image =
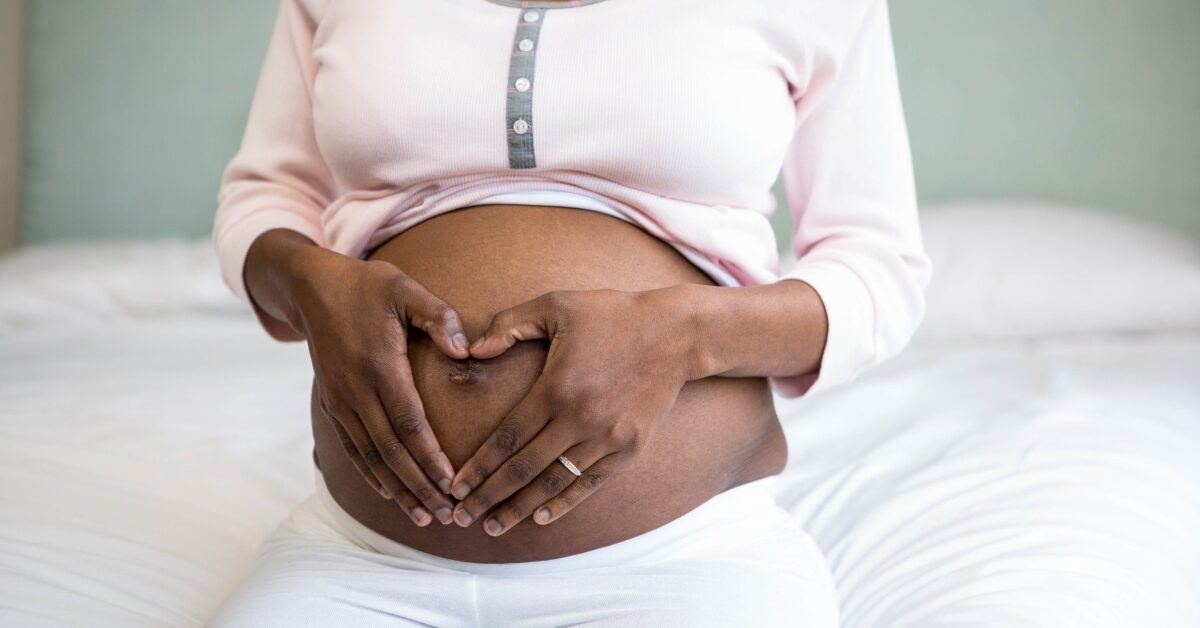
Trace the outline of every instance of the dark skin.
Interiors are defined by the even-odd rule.
[[[468,339],[459,313],[393,265],[352,259],[320,247],[295,232],[274,229],[258,237],[247,256],[245,278],[252,298],[266,313],[292,325],[295,340],[308,339],[321,403],[359,472],[381,495],[398,503],[419,527],[436,520],[469,526],[491,511],[483,526],[488,535],[502,534],[527,517],[540,524],[551,523],[586,499],[642,452],[660,417],[671,409],[684,383],[712,376],[745,377],[784,376],[817,371],[827,330],[824,308],[812,287],[795,279],[765,286],[733,288],[688,284],[646,291],[597,290],[553,291],[496,314],[483,334]],[[540,377],[481,447],[456,471],[442,450],[426,421],[407,358],[408,325],[424,331],[439,351],[456,360],[495,358],[525,340],[549,341],[549,352]],[[564,452],[584,473],[546,482],[546,475],[567,473],[556,457]],[[548,495],[546,486],[560,489]]]

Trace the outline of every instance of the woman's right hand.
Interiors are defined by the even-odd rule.
[[[469,345],[457,312],[414,280],[387,262],[357,260],[317,246],[299,234],[270,231],[256,241],[247,257],[246,283],[259,307],[283,320],[308,341],[321,408],[332,423],[354,465],[377,492],[401,505],[419,527],[429,524],[435,516],[442,524],[451,522],[453,504],[447,496],[455,471],[431,430],[413,382],[407,355],[409,324],[426,332],[444,354],[457,359],[467,358]],[[297,238],[308,244],[298,246]]]

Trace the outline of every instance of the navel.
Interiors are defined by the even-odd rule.
[[[478,361],[473,358],[468,358],[464,360],[454,360],[450,362],[448,370],[448,377],[451,383],[463,385],[476,383],[481,380],[484,372],[484,368]]]

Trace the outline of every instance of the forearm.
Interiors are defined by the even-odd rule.
[[[819,296],[809,284],[798,280],[787,280],[772,284],[750,287],[680,286],[664,290],[666,306],[671,312],[665,316],[672,321],[685,342],[691,344],[687,359],[694,379],[711,376],[750,377],[783,377],[818,372],[825,346],[828,323],[825,309]]]
[[[255,305],[274,318],[291,323],[295,315],[291,293],[298,271],[298,263],[303,256],[313,254],[321,249],[312,240],[297,232],[289,229],[274,229],[264,233],[255,240],[248,251],[243,271],[246,288]],[[302,340],[303,336],[297,332],[288,340]]]

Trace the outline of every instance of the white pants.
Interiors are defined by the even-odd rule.
[[[212,619],[210,626],[240,628],[353,626],[357,628],[425,625],[440,627],[544,626],[755,627],[831,628],[838,625],[837,599],[823,555],[794,519],[775,502],[769,488],[774,476],[730,489],[664,526],[615,544],[564,558],[520,563],[490,564],[455,561],[421,552],[377,534],[343,511],[329,494],[318,471],[316,494],[299,504],[259,550],[253,569]]]

